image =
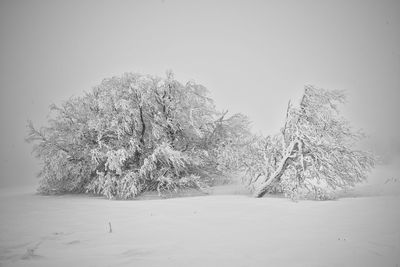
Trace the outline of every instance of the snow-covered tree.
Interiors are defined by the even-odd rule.
[[[366,179],[367,172],[374,166],[374,158],[371,154],[354,148],[355,142],[364,136],[361,132],[353,131],[348,122],[339,114],[338,105],[345,102],[345,96],[342,91],[330,91],[306,85],[304,93],[298,106],[294,106],[289,102],[284,126],[277,136],[260,137],[248,147],[247,156],[243,160],[248,177],[246,182],[254,191],[255,197],[260,197],[269,192],[283,192],[289,197],[295,198],[300,197],[310,197],[320,199],[330,198],[332,190],[352,186]]]
[[[172,73],[168,72],[166,78],[128,73],[122,76],[103,80],[101,84],[82,97],[72,98],[60,106],[52,105],[51,109],[54,113],[47,126],[36,130],[32,123],[28,123],[29,133],[27,141],[35,143],[34,152],[43,162],[43,167],[39,175],[41,178],[40,193],[91,192],[104,195],[110,198],[133,198],[144,191],[157,190],[160,194],[166,190],[176,190],[187,187],[203,188],[212,182],[213,176],[232,171],[227,168],[222,168],[218,162],[230,147],[224,144],[236,140],[249,133],[247,118],[239,114],[227,117],[225,112],[217,112],[212,100],[208,97],[206,88],[191,81],[184,85],[175,80]]]

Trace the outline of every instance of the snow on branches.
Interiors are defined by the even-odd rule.
[[[355,143],[363,137],[362,133],[353,131],[347,121],[340,116],[338,105],[346,102],[342,91],[332,91],[306,86],[299,105],[288,104],[285,123],[280,133],[274,136],[262,137],[251,135],[249,118],[238,113],[228,117],[226,112],[217,111],[213,102],[207,95],[207,88],[193,82],[180,84],[169,71],[166,78],[130,73],[104,80],[90,92],[81,97],[71,98],[60,106],[52,105],[53,117],[48,121],[48,126],[37,129],[29,122],[27,142],[35,142],[33,151],[43,162],[39,192],[46,193],[90,192],[112,198],[133,198],[146,191],[156,191],[160,194],[185,188],[203,189],[217,181],[221,182],[232,174],[244,170],[246,174],[243,180],[257,198],[271,192],[283,192],[287,196],[293,198],[303,197],[321,199],[331,198],[330,194],[334,189],[348,187],[364,180],[368,172],[374,166],[374,158],[371,154],[354,148]]]
[[[218,168],[217,160],[225,151],[224,141],[233,140],[248,132],[248,121],[246,117],[237,114],[227,118],[225,113],[217,111],[212,100],[208,97],[206,88],[191,81],[184,85],[175,80],[172,73],[168,72],[166,78],[128,73],[122,76],[106,79],[83,97],[71,98],[60,106],[52,105],[51,109],[54,113],[53,119],[49,120],[48,126],[37,130],[32,123],[28,124],[29,133],[27,141],[35,143],[34,152],[44,163],[40,173],[41,181],[39,191],[46,193],[89,192],[104,195],[109,198],[133,198],[145,191],[157,190],[159,193],[188,187],[202,189],[212,182],[208,177],[231,170]]]
[[[345,102],[345,97],[342,91],[330,91],[306,85],[300,104],[295,108],[289,101],[285,124],[280,133],[273,137],[261,138],[251,146],[252,152],[246,168],[249,175],[247,182],[253,190],[256,197],[262,197],[266,192],[280,191],[293,198],[304,197],[322,199],[331,198],[330,194],[333,189],[351,186],[366,179],[367,172],[374,166],[374,157],[367,152],[355,149],[354,145],[363,135],[352,130],[349,124],[339,113],[337,105]]]

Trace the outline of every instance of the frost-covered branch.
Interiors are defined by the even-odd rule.
[[[50,106],[53,115],[47,126],[38,130],[29,122],[27,141],[34,143],[34,152],[43,162],[43,167],[40,173],[41,181],[40,191],[44,193],[91,192],[104,195],[109,198],[133,198],[145,191],[156,190],[160,193],[187,187],[203,188],[212,182],[211,176],[232,171],[227,168],[221,168],[218,163],[232,146],[226,146],[227,140],[235,140],[246,131],[247,123],[244,116],[233,115],[226,119],[225,114],[217,111],[213,102],[207,95],[206,88],[193,82],[184,85],[175,80],[170,71],[166,78],[128,73],[122,76],[105,79],[90,92],[81,97],[71,98],[59,106],[54,105]]]
[[[326,198],[330,191],[336,188],[341,188],[351,186],[366,179],[367,174],[374,165],[374,157],[370,153],[354,149],[354,143],[364,136],[352,130],[349,124],[339,113],[338,104],[345,103],[345,97],[343,91],[330,91],[309,86],[305,86],[305,91],[298,107],[294,107],[289,103],[286,116],[285,124],[280,134],[272,138],[266,137],[264,146],[260,146],[260,142],[252,144],[258,149],[262,151],[263,157],[258,153],[253,154],[253,164],[247,165],[248,171],[251,175],[264,178],[260,181],[255,182],[250,178],[250,184],[254,190],[254,195],[260,197],[268,192],[276,190],[281,191],[292,197],[296,195],[308,196],[310,194],[317,198]]]

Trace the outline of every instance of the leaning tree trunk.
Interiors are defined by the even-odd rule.
[[[267,192],[271,184],[275,181],[280,179],[284,173],[288,166],[290,161],[294,156],[292,155],[296,147],[297,141],[292,141],[289,147],[288,148],[287,152],[280,162],[277,168],[274,173],[273,173],[255,190],[254,195],[254,196],[258,198],[264,196]]]
[[[288,165],[289,160],[290,158],[289,157],[285,157],[281,162],[278,167],[276,171],[264,182],[260,185],[256,191],[255,190],[254,196],[259,198],[260,197],[264,196],[267,192],[269,188],[269,187],[274,181],[278,180],[282,176]]]

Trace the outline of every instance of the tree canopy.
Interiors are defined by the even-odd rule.
[[[352,130],[350,123],[340,115],[338,105],[345,102],[345,94],[341,91],[330,91],[310,86],[306,86],[300,102],[298,106],[294,106],[289,102],[284,126],[279,134],[260,138],[249,148],[252,152],[248,153],[247,162],[245,167],[249,175],[247,182],[254,191],[255,196],[260,197],[269,192],[277,191],[282,192],[291,198],[304,197],[322,199],[330,198],[333,189],[351,186],[366,179],[368,171],[374,166],[374,157],[370,153],[354,148],[355,143],[364,136],[361,132]]]
[[[249,120],[240,113],[227,117],[227,112],[217,111],[204,86],[191,82],[184,85],[175,80],[173,75],[170,71],[165,78],[130,73],[104,80],[90,92],[81,97],[71,98],[60,106],[52,105],[53,117],[48,121],[48,126],[37,129],[30,122],[27,141],[35,143],[34,152],[43,162],[43,168],[39,174],[41,181],[39,191],[43,193],[90,192],[104,195],[109,198],[133,198],[145,191],[157,190],[160,194],[166,190],[176,190],[188,187],[202,189],[213,183],[215,177],[228,174],[231,170],[224,161],[225,150],[232,147],[229,143],[238,143],[241,138],[249,134]]]
[[[171,72],[167,72],[166,78],[130,73],[106,79],[83,96],[71,98],[60,106],[51,105],[53,114],[46,127],[35,128],[30,121],[27,141],[35,143],[33,152],[44,163],[39,175],[41,179],[39,191],[46,194],[80,192],[89,192],[103,195],[109,198],[128,199],[147,191],[157,191],[161,194],[166,191],[175,191],[186,188],[194,188],[202,190],[233,173],[240,172],[244,182],[257,198],[267,193],[280,192],[291,198],[305,197],[319,199],[330,198],[331,190],[351,186],[366,179],[367,174],[374,164],[374,156],[364,151],[355,149],[354,144],[363,137],[362,133],[352,130],[349,123],[340,115],[338,105],[346,102],[343,91],[333,91],[307,86],[298,105],[288,104],[285,123],[280,132],[273,136],[255,136],[250,131],[250,122],[246,116],[218,111],[204,86],[191,82],[182,84],[176,80]]]

